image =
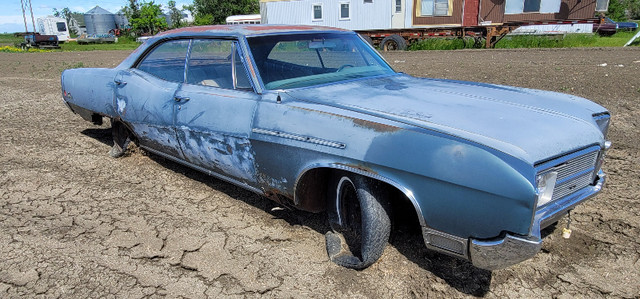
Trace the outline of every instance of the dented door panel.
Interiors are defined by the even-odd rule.
[[[179,140],[186,159],[189,162],[209,170],[226,175],[251,185],[256,182],[256,174],[254,162],[254,155],[249,138],[253,116],[258,97],[255,93],[200,85],[184,84],[175,95],[183,100],[176,102],[176,115],[175,124]]]

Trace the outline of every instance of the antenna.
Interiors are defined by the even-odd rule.
[[[33,31],[35,34],[36,29],[35,22],[32,9],[31,0],[21,0],[21,8],[23,13],[23,17],[25,28],[25,33],[29,33],[27,22],[26,11],[28,7],[28,9],[31,15],[31,18],[33,27]]]

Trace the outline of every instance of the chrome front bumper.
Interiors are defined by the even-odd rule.
[[[540,231],[546,227],[556,222],[570,210],[582,202],[594,196],[600,192],[605,182],[606,176],[601,170],[598,174],[598,181],[596,185],[587,187],[581,190],[563,198],[555,201],[538,210],[535,215],[530,235],[528,236],[520,236],[507,233],[504,237],[490,240],[481,240],[469,239],[468,257],[475,267],[490,270],[501,269],[518,263],[531,258],[536,255],[541,248],[542,242]]]

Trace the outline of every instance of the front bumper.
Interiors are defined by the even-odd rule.
[[[489,240],[483,240],[469,239],[468,257],[475,267],[490,270],[501,269],[528,259],[536,255],[541,248],[542,242],[540,231],[546,227],[556,222],[570,210],[582,202],[594,196],[600,192],[605,182],[606,176],[602,171],[599,171],[597,184],[586,187],[579,191],[551,203],[538,210],[535,215],[531,231],[528,236],[513,235],[508,233],[500,238]]]

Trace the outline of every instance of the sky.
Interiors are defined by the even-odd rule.
[[[129,0],[37,0],[31,0],[34,18],[37,23],[37,18],[53,14],[53,8],[61,9],[67,7],[73,12],[79,12],[84,13],[98,5],[102,8],[114,13],[121,9],[124,6],[128,4]],[[23,32],[25,29],[20,0],[3,0],[3,8],[0,12],[0,33],[4,33]],[[26,14],[29,31],[34,30],[29,12],[27,10]],[[179,9],[183,5],[193,3],[189,0],[175,0]],[[163,9],[166,9],[168,0],[156,0],[155,3],[162,5]]]

